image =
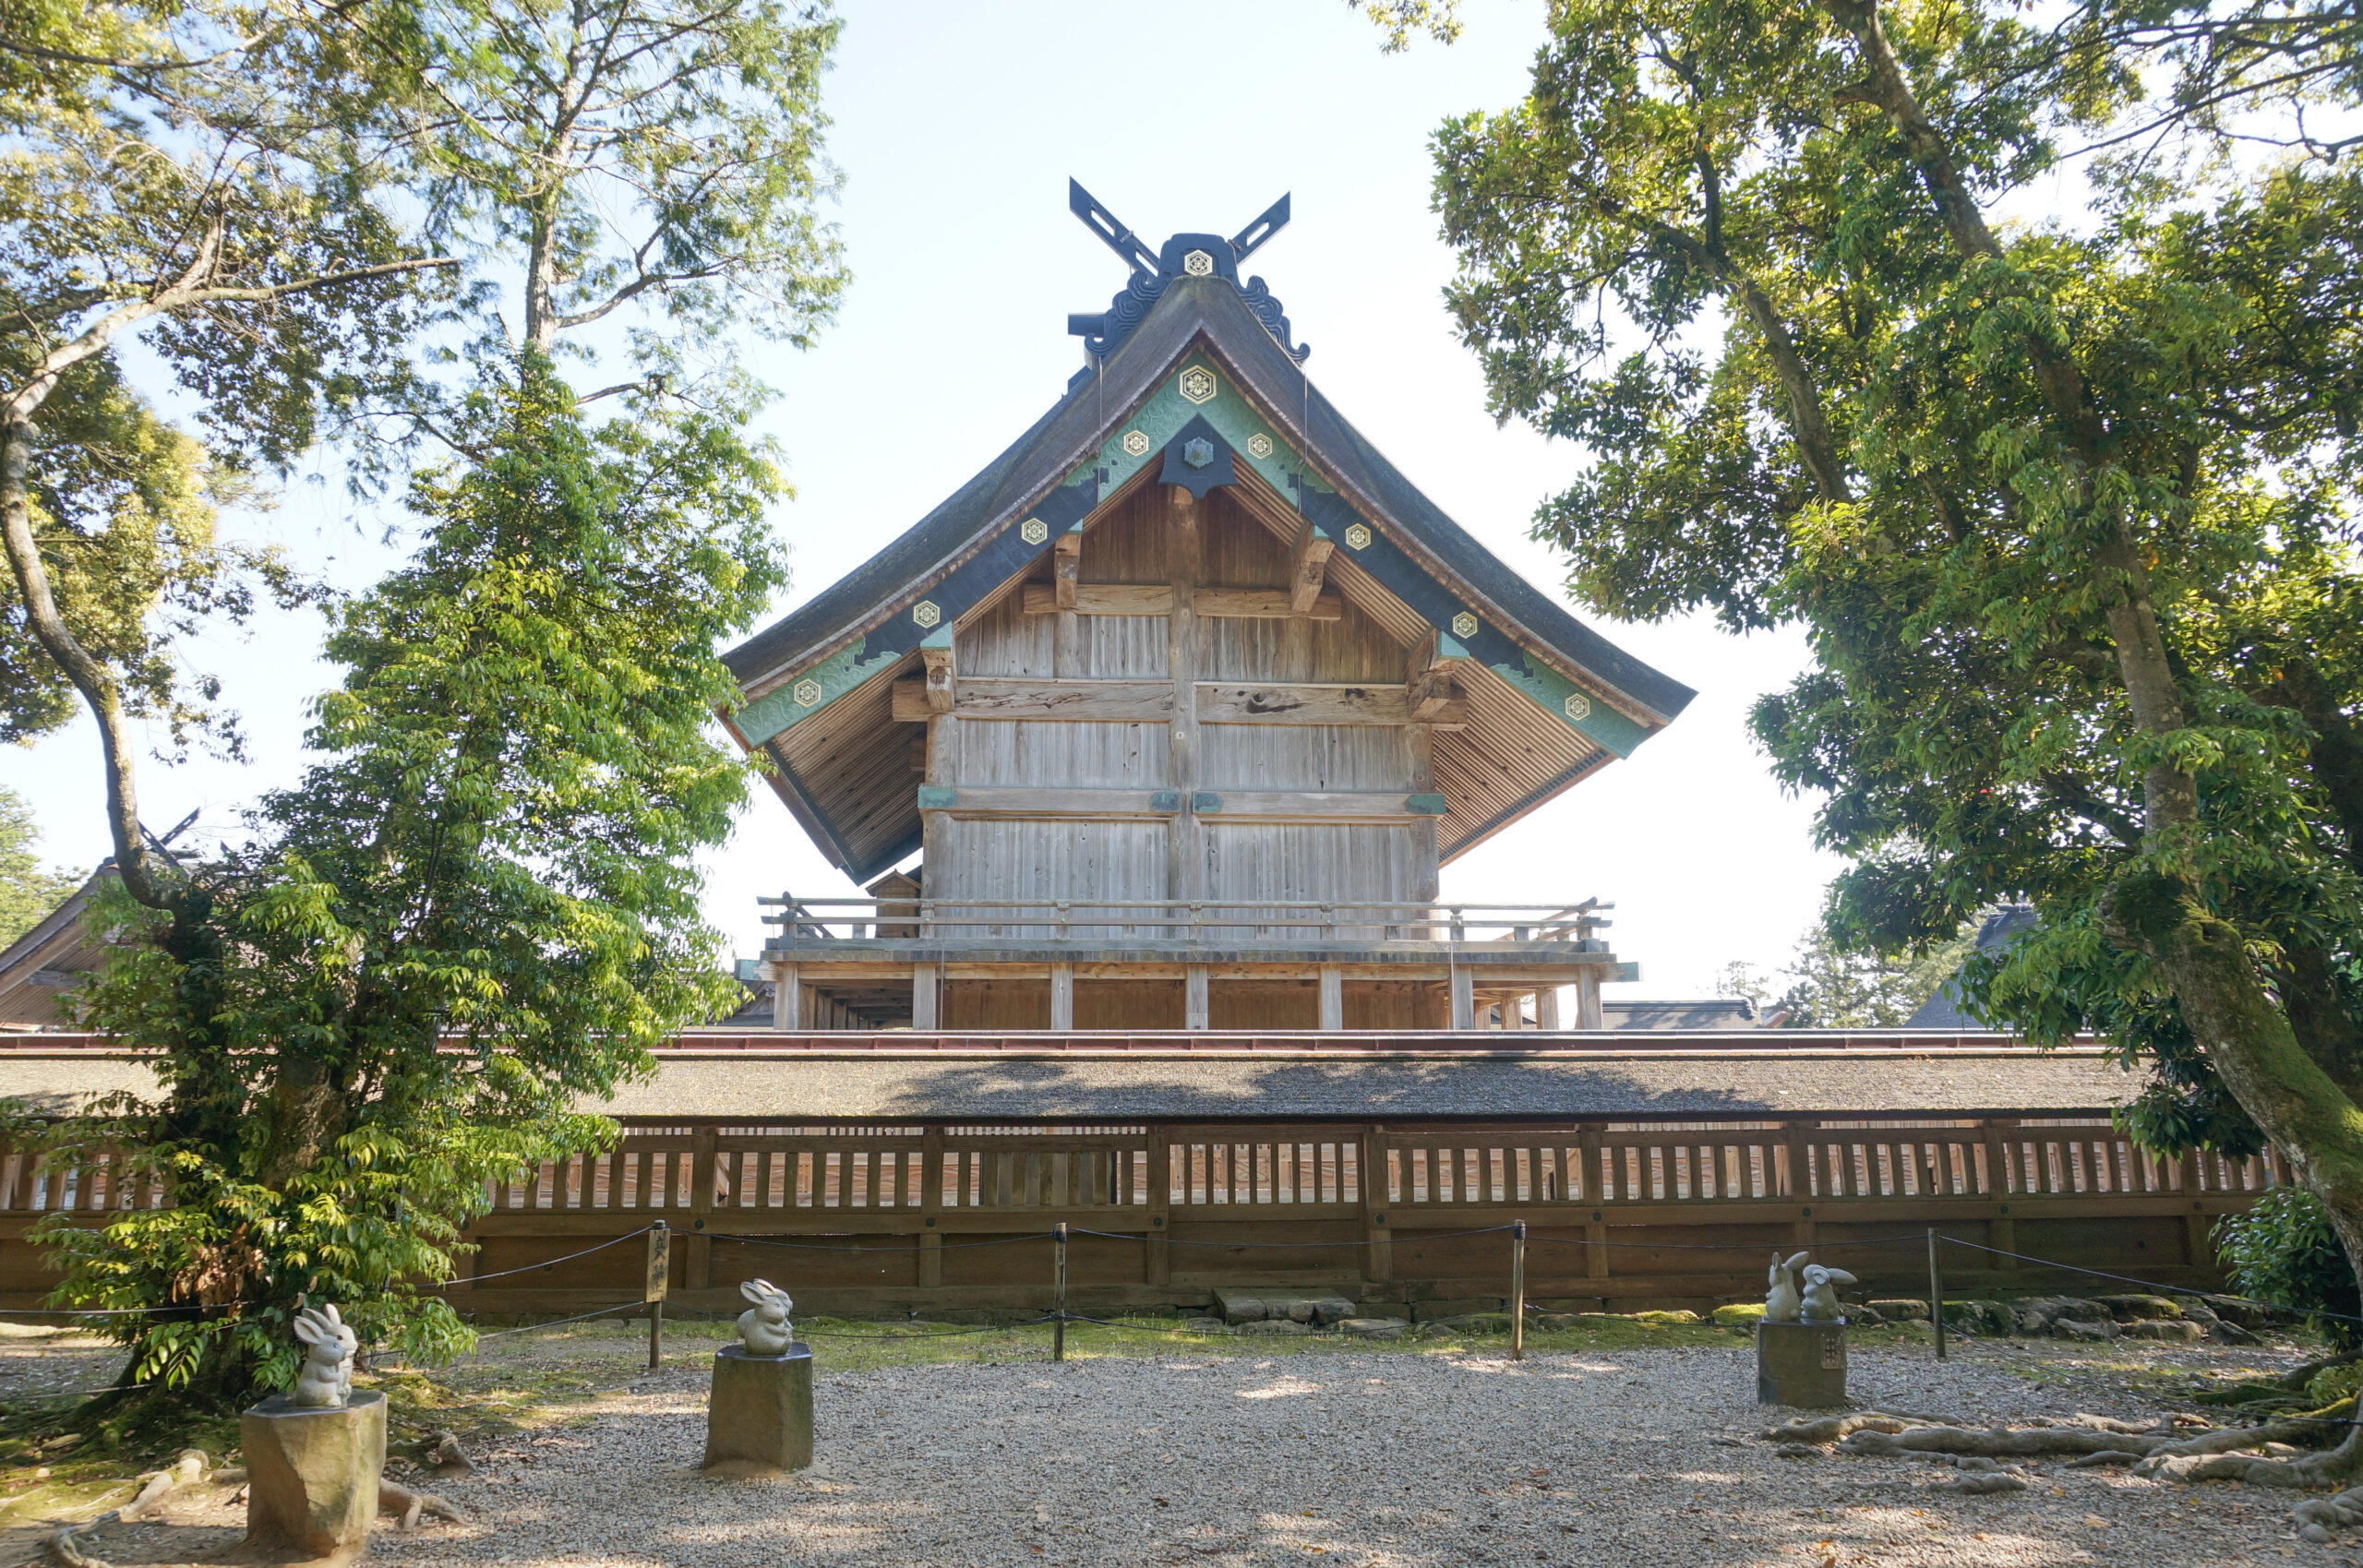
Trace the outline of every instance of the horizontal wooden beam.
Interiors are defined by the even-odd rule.
[[[1028,582],[1024,588],[1021,604],[1026,615],[1041,615],[1069,608],[1082,615],[1146,617],[1170,614],[1174,591],[1167,585]],[[1341,619],[1344,603],[1337,592],[1317,590],[1304,594],[1289,588],[1207,587],[1193,591],[1192,606],[1198,615],[1221,618],[1288,618],[1294,615],[1319,620]],[[1073,603],[1061,602],[1071,590]]]
[[[1204,587],[1193,592],[1193,607],[1199,616],[1227,618],[1288,618],[1297,616],[1317,620],[1341,619],[1344,605],[1338,593],[1316,589],[1304,598],[1305,608],[1297,608],[1297,593],[1289,588]]]
[[[958,680],[954,713],[965,720],[1162,723],[1170,719],[1174,702],[1170,681],[1068,681],[970,676]],[[893,694],[893,718],[897,722],[921,721],[932,716],[923,684],[917,680],[896,681]]]
[[[1050,614],[1070,609],[1081,615],[1146,617],[1170,615],[1172,604],[1172,590],[1168,585],[1089,584],[1062,581],[1055,584],[1029,582],[1023,586],[1022,613],[1028,615]]]
[[[1170,816],[1182,809],[1179,792],[1076,788],[1042,788],[1021,786],[936,787],[922,791],[921,808],[948,810],[964,817],[997,816],[1062,819]]]
[[[950,811],[959,816],[995,816],[1051,819],[1170,816],[1182,810],[1182,792],[1017,786],[921,786],[918,798],[921,809]],[[1199,815],[1225,820],[1332,821],[1414,820],[1446,815],[1448,808],[1444,796],[1390,792],[1331,792],[1226,791],[1192,793],[1188,804]]]
[[[1401,725],[1409,722],[1406,688],[1400,686],[1281,684],[1263,685],[1201,683],[1196,686],[1196,715],[1200,723],[1369,725]]]

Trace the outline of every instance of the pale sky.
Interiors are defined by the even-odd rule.
[[[1560,567],[1526,535],[1534,509],[1584,465],[1584,451],[1489,419],[1476,361],[1453,337],[1440,294],[1454,268],[1430,209],[1428,137],[1444,117],[1516,102],[1542,25],[1538,0],[1468,0],[1461,42],[1383,56],[1375,30],[1339,0],[1200,0],[1185,7],[938,0],[855,1],[826,95],[852,281],[840,319],[810,353],[759,348],[753,365],[784,393],[764,422],[784,446],[797,496],[773,521],[795,553],[787,610],[849,570],[954,490],[1055,401],[1083,355],[1064,316],[1104,309],[1125,270],[1064,209],[1071,174],[1154,245],[1174,231],[1236,232],[1283,192],[1293,193],[1293,223],[1252,259],[1313,351],[1306,370],[1340,410],[1461,525],[1538,585],[1555,590]],[[1667,732],[1444,870],[1445,898],[1558,903],[1592,895],[1616,903],[1614,951],[1642,964],[1643,981],[1612,996],[1703,996],[1734,959],[1773,969],[1788,962],[1839,862],[1810,844],[1810,802],[1783,796],[1744,729],[1748,704],[1805,667],[1803,639],[1793,632],[1733,639],[1700,620],[1628,626],[1577,614],[1700,695]],[[197,649],[192,663],[219,674],[251,737],[252,762],[144,763],[143,818],[159,832],[197,809],[204,829],[232,831],[243,802],[299,772],[306,703],[336,676],[318,657],[320,624],[310,615],[264,616],[243,640],[226,631]],[[757,894],[855,892],[761,785],[735,836],[709,860],[708,912],[744,957],[761,946]],[[94,731],[87,723],[0,758],[0,777],[32,801],[49,859],[85,868],[107,853]],[[227,519],[230,533],[273,539],[348,590],[364,586],[395,559],[330,485],[294,486],[274,513]]]

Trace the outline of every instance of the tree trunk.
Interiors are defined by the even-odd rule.
[[[119,691],[111,672],[79,645],[59,612],[30,523],[27,474],[36,433],[30,409],[19,408],[0,435],[0,530],[34,638],[83,697],[98,725],[102,751],[107,813],[116,868],[127,891],[141,904],[163,911],[174,907],[173,895],[157,876],[139,827],[135,778],[124,729]]]
[[[2194,777],[2163,758],[2146,771],[2144,834],[2153,863],[2121,876],[2108,895],[2107,919],[2121,940],[2156,962],[2188,1024],[2226,1086],[2321,1202],[2363,1279],[2363,1110],[2298,1043],[2289,1017],[2273,1001],[2237,929],[2208,910],[2188,878],[2155,867],[2175,864],[2179,843],[2203,831]],[[1942,136],[1927,120],[1880,25],[1876,0],[1823,0],[1829,14],[1854,41],[1868,79],[1846,95],[1883,110],[1920,171],[1937,211],[1964,259],[2008,264]],[[2128,521],[2115,511],[2095,518],[2102,533],[2093,562],[2131,714],[2140,729],[2154,737],[2180,730],[2187,719],[2143,570]],[[2113,461],[2107,432],[2078,365],[2037,332],[2023,339],[2062,442],[2090,474]]]

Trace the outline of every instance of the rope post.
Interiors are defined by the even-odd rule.
[[[1068,1244],[1069,1229],[1067,1223],[1062,1222],[1054,1226],[1055,1282],[1055,1313],[1053,1347],[1053,1361],[1062,1361],[1067,1315]]]
[[[1514,1360],[1523,1360],[1524,1319],[1526,1287],[1526,1248],[1528,1230],[1527,1222],[1521,1219],[1512,1223],[1511,1279],[1511,1356]]]
[[[1946,1359],[1948,1352],[1942,1282],[1937,1233],[1932,1227],[1927,1229],[1927,1253],[1931,1315],[1935,1337],[1935,1355],[1937,1359]]]
[[[665,1220],[653,1221],[648,1233],[645,1297],[649,1316],[648,1368],[653,1371],[660,1367],[663,1352],[663,1320],[664,1305],[669,1284],[669,1227]]]

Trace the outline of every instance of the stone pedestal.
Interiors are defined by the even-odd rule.
[[[293,1406],[286,1394],[273,1395],[241,1414],[241,1437],[248,1475],[247,1536],[240,1553],[250,1561],[349,1561],[361,1553],[377,1514],[387,1442],[387,1403],[382,1392],[360,1391],[341,1409]]]
[[[1756,1334],[1758,1376],[1757,1397],[1760,1404],[1808,1408],[1829,1408],[1847,1405],[1845,1323],[1757,1323]]]
[[[770,1473],[804,1468],[811,1465],[813,1451],[813,1397],[811,1352],[808,1344],[795,1341],[784,1356],[754,1357],[738,1345],[725,1346],[715,1353],[710,1400],[707,1447],[702,1467],[744,1474]]]

